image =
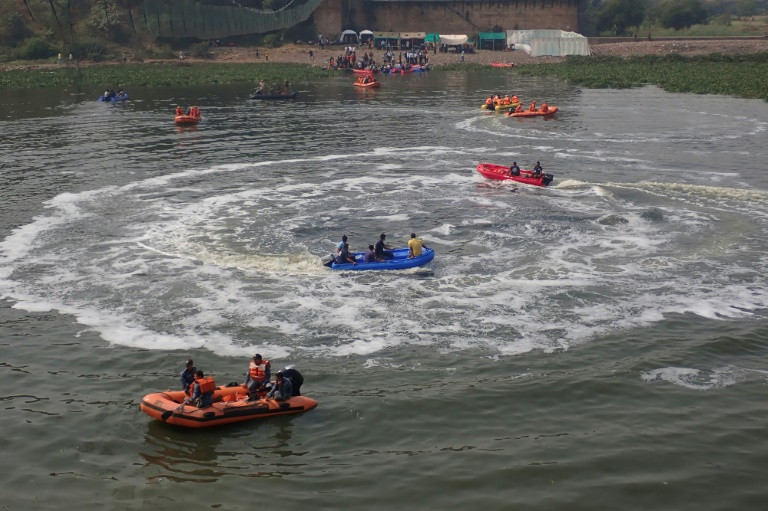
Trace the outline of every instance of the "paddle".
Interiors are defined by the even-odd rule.
[[[164,422],[173,415],[174,412],[178,412],[183,410],[184,404],[185,403],[181,403],[176,409],[166,411],[161,414],[161,421]]]

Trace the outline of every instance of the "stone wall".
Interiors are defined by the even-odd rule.
[[[313,12],[313,21],[318,34],[323,34],[326,38],[333,39],[338,38],[338,36],[345,27],[343,27],[342,12],[342,4],[341,0],[326,0]]]
[[[375,31],[381,31],[471,34],[491,31],[498,26],[505,30],[524,29],[558,29],[578,32],[578,0],[521,1],[465,2],[409,2],[401,1],[387,2],[363,0],[349,0],[349,6],[354,23],[360,29],[366,28]],[[338,26],[336,34],[345,28]],[[329,0],[329,2],[339,2],[342,0]]]

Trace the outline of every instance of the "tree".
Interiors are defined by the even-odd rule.
[[[597,27],[599,31],[610,31],[617,35],[622,35],[629,31],[634,35],[644,19],[646,10],[646,0],[609,0],[599,12]]]
[[[659,5],[660,11],[660,15],[659,20],[662,26],[679,30],[685,28],[689,28],[693,25],[706,23],[708,19],[708,13],[704,5],[701,0],[667,0]]]

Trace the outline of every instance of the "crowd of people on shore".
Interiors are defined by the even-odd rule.
[[[248,366],[243,385],[247,390],[248,400],[256,400],[261,398],[285,401],[291,397],[300,395],[300,388],[303,382],[303,376],[294,368],[288,368],[275,373],[275,380],[271,382],[271,363],[257,353],[253,357]],[[179,375],[181,386],[186,395],[183,403],[200,408],[205,408],[213,405],[214,393],[217,387],[214,378],[210,376],[206,377],[203,371],[196,368],[193,360],[189,359]]]
[[[358,59],[356,47],[350,46],[346,46],[344,55],[338,55],[336,58],[330,57],[328,64],[329,69],[354,70],[369,70],[373,72],[382,72],[386,73],[397,67],[404,69],[408,69],[412,66],[420,66],[423,68],[429,65],[429,55],[426,50],[400,51],[396,58],[393,50],[387,50],[383,53],[380,66],[374,57],[373,51],[364,53],[362,57]]]

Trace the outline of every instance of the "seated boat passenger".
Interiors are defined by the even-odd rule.
[[[535,100],[534,100],[530,103],[529,107],[529,111],[533,112],[536,111],[536,105],[537,101]]]
[[[517,106],[515,110],[515,113],[521,113],[523,111],[522,104],[521,104]]]
[[[505,96],[502,101],[502,104],[505,105],[510,105],[511,103],[511,101],[508,95],[505,95]]]
[[[211,406],[213,403],[213,396],[216,386],[214,378],[210,377],[205,378],[203,371],[197,370],[195,374],[195,380],[191,385],[188,393],[190,396],[184,399],[184,403],[201,408],[205,408]]]
[[[335,264],[343,264],[348,263],[357,264],[356,260],[352,257],[349,251],[349,245],[345,242],[343,246],[339,252],[335,259]]]
[[[364,258],[364,262],[376,262],[377,260],[376,255],[374,249],[374,245],[369,245],[365,253]]]
[[[175,115],[178,116],[184,115],[184,112],[181,106],[179,105],[178,104],[175,111]]]
[[[511,103],[518,103],[519,101],[518,97],[515,95],[513,95],[511,99]]]
[[[545,113],[549,111],[549,108],[546,102],[543,102],[540,108],[541,112],[543,112]]]
[[[533,175],[537,177],[541,175],[543,170],[543,169],[539,161],[537,161],[535,166],[534,167],[533,171]]]
[[[511,176],[519,176],[520,174],[520,169],[516,161],[510,166],[510,171],[509,171]]]

